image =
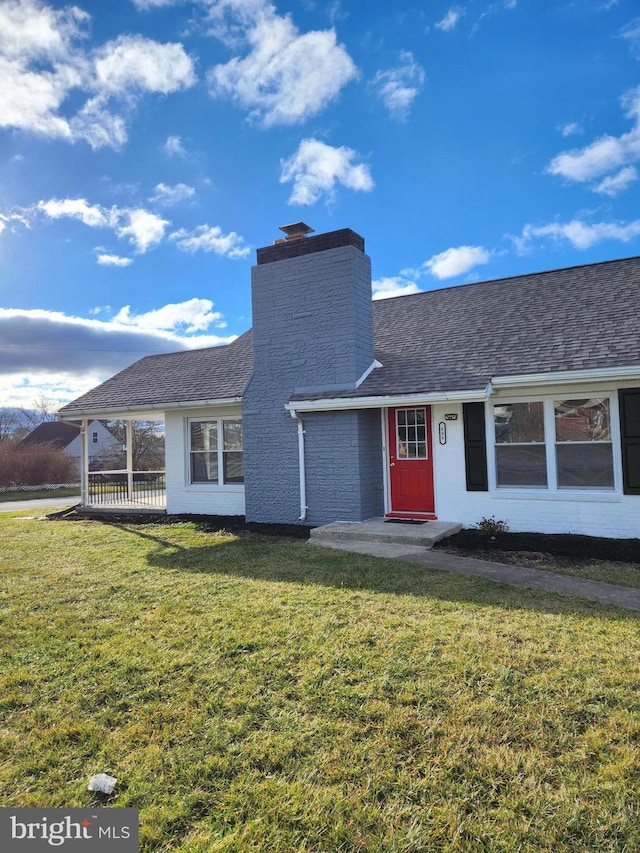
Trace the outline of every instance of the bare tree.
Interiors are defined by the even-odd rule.
[[[15,433],[19,425],[19,419],[17,409],[10,407],[0,407],[0,442],[7,442],[16,438]]]
[[[56,416],[57,404],[43,395],[33,401],[31,409],[20,409],[20,423],[30,432],[41,424],[47,422],[56,421]]]
[[[133,468],[137,471],[144,471],[163,470],[165,465],[164,444],[164,422],[150,421],[132,421],[132,444]],[[126,425],[124,421],[108,421],[107,427],[121,445],[126,448]],[[125,452],[123,449],[122,455],[124,459]]]

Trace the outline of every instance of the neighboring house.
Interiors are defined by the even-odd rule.
[[[357,521],[380,515],[476,523],[486,516],[508,521],[510,530],[640,537],[640,257],[459,286],[372,302],[370,265],[361,236],[348,229],[306,238],[303,224],[292,236],[257,251],[257,265],[252,269],[253,329],[227,346],[144,358],[60,410],[65,419],[165,417],[167,513],[245,515],[250,522],[318,524],[339,520]]]
[[[77,460],[79,471],[82,454],[82,445],[81,428],[78,424],[58,421],[42,423],[23,439],[19,446],[30,446],[45,444],[63,450],[69,456]],[[117,442],[112,433],[98,420],[92,420],[86,427],[88,458],[90,463],[112,452]]]

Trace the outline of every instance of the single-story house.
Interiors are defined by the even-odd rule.
[[[452,287],[371,302],[371,264],[362,237],[349,229],[311,236],[303,223],[283,229],[288,237],[258,250],[252,273],[253,328],[227,346],[143,358],[62,409],[60,415],[67,419],[164,417],[166,446],[166,512],[180,514],[243,515],[251,522],[317,525],[338,520],[359,521],[378,516],[456,521],[468,526],[490,517],[507,521],[512,531],[583,534],[621,538],[640,536],[640,257],[631,258]]]
[[[77,462],[79,474],[83,450],[80,424],[61,421],[50,421],[41,423],[20,442],[20,447],[32,447],[36,445],[45,445],[62,450]],[[87,424],[86,433],[86,443],[88,460],[92,462],[111,453],[117,444],[114,436],[99,420],[93,420]]]

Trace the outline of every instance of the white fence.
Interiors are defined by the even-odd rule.
[[[75,488],[80,489],[80,482],[75,483],[55,484],[29,485],[0,486],[0,494],[4,493],[21,492],[48,490],[54,490],[64,488]]]

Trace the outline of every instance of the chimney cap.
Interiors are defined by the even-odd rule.
[[[278,227],[279,229],[285,233],[287,240],[305,237],[308,233],[314,233],[314,229],[303,222],[298,222],[292,224]]]

